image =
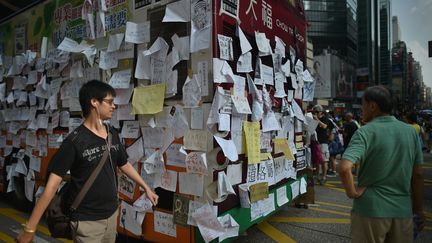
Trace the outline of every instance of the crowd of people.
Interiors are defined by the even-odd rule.
[[[318,125],[316,129],[316,134],[312,134],[312,140],[318,141],[322,160],[314,164],[315,177],[317,184],[324,184],[327,177],[336,177],[336,158],[341,158],[343,153],[347,148],[352,137],[357,129],[366,124],[365,123],[359,114],[354,115],[352,112],[348,112],[341,114],[336,114],[330,110],[326,110],[320,105],[316,105],[311,108],[314,119],[318,120]],[[403,115],[397,119],[412,126],[415,130],[418,136],[422,151],[430,153],[432,148],[432,117],[426,116],[414,111]],[[358,174],[358,164],[352,172],[356,177]]]
[[[351,217],[351,230],[352,242],[411,242],[424,227],[425,218],[423,210],[423,198],[424,184],[422,168],[423,160],[423,152],[430,152],[432,141],[430,119],[426,119],[415,112],[408,113],[399,118],[392,115],[393,105],[392,98],[389,91],[384,86],[374,86],[368,88],[363,95],[361,115],[357,118],[350,112],[344,113],[344,118],[340,119],[331,112],[325,111],[321,105],[314,105],[311,110],[314,118],[318,124],[315,132],[311,137],[311,147],[312,164],[314,168],[314,181],[321,184],[325,184],[327,177],[335,176],[336,166],[336,158],[340,159],[337,168],[347,196],[354,199]]]

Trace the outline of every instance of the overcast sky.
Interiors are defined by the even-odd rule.
[[[424,82],[427,86],[432,87],[432,58],[428,58],[428,41],[432,40],[432,0],[393,0],[392,3],[393,4],[392,11],[393,16],[398,16],[401,30],[401,39],[406,42],[408,49],[412,52],[415,59],[422,65],[423,79]]]

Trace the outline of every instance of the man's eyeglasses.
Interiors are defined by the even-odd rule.
[[[111,106],[114,104],[114,99],[103,99],[101,100]]]

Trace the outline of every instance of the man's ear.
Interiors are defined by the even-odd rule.
[[[98,100],[94,98],[93,97],[90,101],[90,105],[91,104],[93,108],[97,108],[99,104]]]
[[[370,102],[369,103],[369,104],[371,111],[376,112],[380,110],[379,107],[376,102],[372,101]]]

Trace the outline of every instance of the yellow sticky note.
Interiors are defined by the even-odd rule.
[[[273,140],[275,148],[275,153],[283,152],[285,156],[285,158],[289,160],[293,160],[295,159],[290,149],[286,138],[275,138]]]
[[[160,84],[145,86],[135,87],[132,102],[132,110],[133,114],[155,114],[163,110],[163,106],[165,95],[165,83]]]
[[[250,193],[250,199],[251,203],[252,203],[256,202],[265,198],[268,198],[269,194],[269,190],[268,183],[266,182],[260,182],[262,183],[258,183],[254,184],[249,187]]]
[[[272,157],[271,153],[261,153],[261,160],[267,160],[272,159]]]
[[[248,163],[251,164],[259,163],[261,161],[260,148],[260,126],[259,122],[253,122],[243,121],[243,129],[245,133],[246,147],[246,152],[248,159]]]

